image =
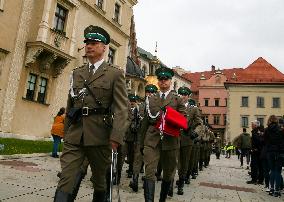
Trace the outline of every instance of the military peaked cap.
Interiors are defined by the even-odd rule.
[[[184,87],[180,87],[178,90],[178,94],[183,95],[190,95],[192,93],[190,89],[188,87],[182,86]]]
[[[154,93],[155,93],[159,90],[158,89],[155,85],[151,84],[149,84],[145,86],[145,92]]]
[[[136,102],[137,98],[137,96],[133,94],[129,94],[128,97],[128,99],[132,102]]]
[[[89,41],[96,41],[104,43],[106,45],[110,43],[110,37],[107,31],[100,27],[91,25],[86,28],[85,28],[84,32],[84,36],[85,38],[84,43],[88,42]]]
[[[166,78],[171,79],[174,75],[174,71],[172,69],[165,67],[160,67],[162,68],[158,68],[155,72],[156,76],[157,76],[158,80],[164,78]]]

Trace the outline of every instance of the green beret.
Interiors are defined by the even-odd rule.
[[[91,25],[86,28],[85,28],[84,32],[84,36],[85,38],[84,43],[88,42],[89,41],[96,41],[104,43],[106,45],[110,43],[110,37],[107,31],[100,27]]]
[[[145,86],[145,92],[154,93],[155,93],[159,90],[158,89],[155,85],[151,84],[149,84]]]
[[[136,102],[137,98],[137,96],[133,94],[129,94],[128,97],[128,99],[132,102]]]
[[[156,77],[157,75],[158,80],[161,78],[166,78],[171,79],[174,75],[174,71],[172,69],[165,67],[160,67],[162,68],[158,68],[155,72]]]
[[[189,99],[188,101],[189,105],[194,105],[195,106],[196,105],[196,101],[192,99]]]
[[[178,90],[178,94],[183,95],[190,95],[192,93],[190,89],[189,88],[184,86],[185,87],[180,87]]]

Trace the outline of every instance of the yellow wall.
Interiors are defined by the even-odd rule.
[[[249,115],[249,128],[247,128],[247,132],[251,132],[251,121],[256,120],[257,116],[264,116],[264,126],[266,127],[267,120],[270,115],[283,116],[284,114],[284,84],[282,85],[275,86],[261,85],[253,85],[249,86],[242,85],[230,86],[228,89],[229,94],[228,101],[228,113],[227,117],[228,119],[227,136],[227,140],[232,140],[242,132],[241,121],[241,115]],[[280,97],[280,108],[272,108],[272,97]],[[264,108],[257,108],[257,96],[264,97]],[[242,96],[249,96],[248,107],[241,107],[241,102]]]
[[[82,57],[84,54],[84,49],[78,52],[78,48],[84,47],[83,38],[84,29],[90,25],[95,25],[100,26],[108,31],[112,39],[110,46],[116,49],[115,64],[125,69],[128,50],[128,45],[130,30],[131,18],[133,14],[133,7],[136,1],[111,0],[105,1],[105,9],[102,13],[96,8],[94,0],[44,0],[40,1],[36,0],[15,0],[11,1],[5,1],[4,8],[4,12],[0,12],[0,48],[9,51],[9,53],[0,53],[0,133],[4,133],[41,138],[50,136],[50,128],[54,117],[60,108],[66,105],[71,70],[83,63]],[[66,35],[67,45],[63,52],[75,57],[64,69],[62,73],[55,79],[48,71],[43,73],[36,67],[36,63],[30,67],[25,67],[25,62],[28,48],[26,46],[26,42],[34,42],[41,38],[37,34],[47,31],[47,39],[43,42],[56,48],[50,39],[51,30],[53,27],[54,14],[57,2],[70,9],[68,15],[66,30]],[[30,101],[25,100],[28,76],[30,72],[34,72],[41,76],[48,78],[47,100],[45,105]],[[114,14],[114,3],[117,2],[121,5],[121,17],[120,24],[115,23],[112,19]],[[48,16],[45,27],[40,29],[43,16]],[[50,5],[48,14],[44,13],[46,5]],[[75,46],[72,53],[72,42]],[[24,27],[24,29],[19,30],[18,27]],[[107,59],[108,50],[104,58]]]

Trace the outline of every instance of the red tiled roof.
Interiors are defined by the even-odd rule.
[[[284,82],[284,74],[282,73],[261,57],[260,57],[256,60],[241,72],[237,75],[236,79],[231,79],[231,76],[228,80],[228,83],[273,83]]]
[[[188,73],[181,75],[192,82],[191,85],[191,90],[193,91],[197,91],[199,90],[200,80],[201,75],[203,74],[206,79],[209,79],[214,73],[214,71],[202,71],[204,72],[200,72]],[[230,69],[225,69],[221,70],[227,78],[228,79],[232,77],[234,73],[236,74],[240,74],[238,73],[244,70],[241,68],[232,68]]]
[[[283,83],[284,85],[284,74],[282,73],[261,57],[260,57],[256,60],[246,68],[245,69],[241,68],[237,68],[225,69],[221,70],[226,77],[228,81],[224,83],[249,83],[253,84],[260,83],[266,84],[279,83]],[[200,80],[201,75],[203,74],[206,79],[209,79],[214,73],[214,71],[206,71],[202,72],[188,73],[181,75],[184,77],[190,80],[191,80],[191,90],[195,92],[199,90]],[[235,78],[234,76],[235,73]]]

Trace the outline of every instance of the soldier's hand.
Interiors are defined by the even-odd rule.
[[[117,149],[119,145],[120,144],[114,141],[110,140],[110,144],[112,148],[113,151],[117,151]]]

